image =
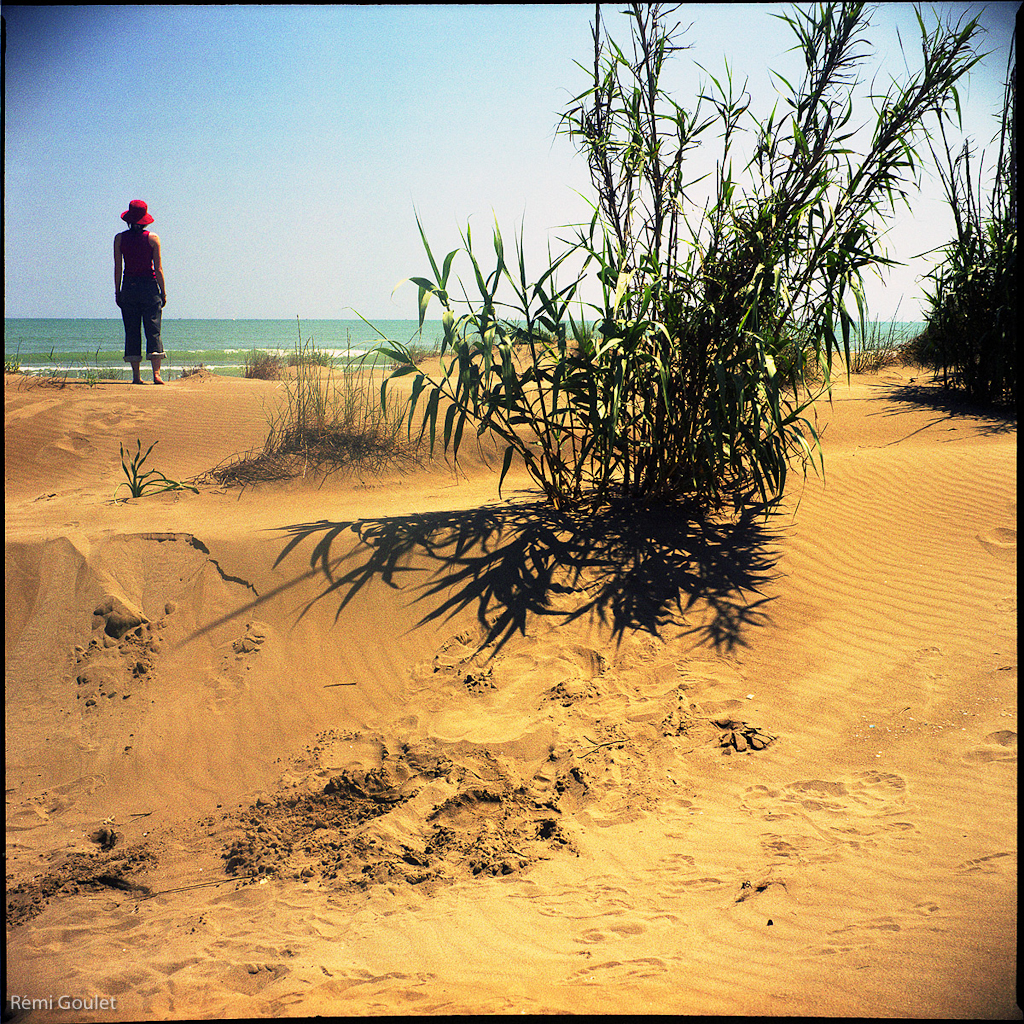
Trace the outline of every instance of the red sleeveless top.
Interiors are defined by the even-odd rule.
[[[139,277],[146,277],[152,279],[156,277],[153,265],[153,252],[148,230],[137,233],[126,231],[121,234],[121,252],[124,262],[124,272],[126,276]]]

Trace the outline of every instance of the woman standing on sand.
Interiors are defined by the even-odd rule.
[[[144,326],[147,342],[147,354],[152,366],[154,384],[164,384],[159,371],[164,352],[160,336],[162,309],[166,302],[166,291],[162,268],[159,235],[142,230],[155,219],[148,214],[147,203],[133,199],[121,217],[128,225],[128,229],[114,237],[114,253],[115,302],[121,309],[125,332],[124,361],[132,364],[133,384],[143,384],[140,374],[141,354],[141,333]]]

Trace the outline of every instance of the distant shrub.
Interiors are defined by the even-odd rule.
[[[243,376],[248,379],[277,380],[282,377],[282,360],[280,356],[254,349],[245,355],[243,366]]]
[[[874,322],[867,326],[866,331],[861,334],[859,344],[850,352],[849,369],[851,373],[875,373],[884,368],[908,361],[904,353],[906,345],[895,321],[888,324]]]
[[[927,330],[919,333],[901,345],[899,350],[900,362],[904,364],[922,367],[930,367],[932,357],[930,343],[928,339]]]
[[[334,366],[334,359],[329,353],[317,347],[311,338],[307,343],[300,345],[288,358],[288,366],[293,368],[303,366],[315,366],[329,368]]]
[[[440,355],[440,343],[436,342],[432,345],[421,342],[421,343],[408,345],[407,349],[414,363],[418,365],[428,358]]]

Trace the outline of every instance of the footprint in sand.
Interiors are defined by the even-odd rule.
[[[663,959],[654,957],[643,957],[625,961],[611,960],[589,966],[578,971],[571,980],[582,985],[630,984],[635,978],[655,978],[667,976],[675,965]],[[678,958],[671,958],[673,962]]]
[[[269,635],[271,629],[267,624],[254,619],[253,621],[246,623],[246,631],[243,636],[233,641],[232,648],[236,655],[250,654],[259,651]]]
[[[848,815],[852,812],[868,816],[887,815],[903,807],[906,800],[906,781],[898,775],[876,771],[866,771],[844,780],[824,780],[820,779],[792,782],[779,791],[762,786],[751,787],[746,792],[743,807],[751,813],[758,813],[766,820],[782,819],[795,811],[824,811]]]
[[[89,437],[79,433],[73,432],[65,435],[60,439],[54,442],[51,446],[75,455],[95,453],[95,447]]]
[[[215,699],[218,704],[234,699],[246,686],[247,675],[258,662],[257,656],[264,649],[264,645],[271,633],[271,627],[257,619],[246,623],[245,633],[233,641],[229,652],[225,652],[222,658],[219,672],[214,676],[212,684],[216,694]]]
[[[1009,870],[1013,860],[1003,862],[1003,858],[1013,858],[1013,854],[1006,852],[998,852],[960,863],[956,869],[959,873],[974,873],[993,874]]]
[[[892,916],[887,915],[860,922],[852,923],[828,932],[829,936],[847,936],[852,937],[861,931],[890,931],[897,932],[901,931],[901,927]]]
[[[80,797],[91,795],[106,784],[108,778],[102,774],[89,774],[29,797],[22,808],[14,808],[9,805],[8,811],[9,815],[8,829],[12,831],[21,831],[49,823],[50,819],[59,815],[75,805]],[[14,821],[19,815],[23,815],[23,820]]]
[[[1004,528],[997,528],[992,530],[977,534],[977,539],[988,552],[998,559],[1006,561],[1014,561],[1016,557],[1016,529]]]
[[[152,677],[157,655],[161,649],[164,618],[151,623],[140,609],[119,597],[108,595],[95,609],[93,615],[93,636],[88,645],[76,648],[75,676],[77,697],[86,711],[102,706],[112,707],[130,699],[137,688],[147,683]],[[165,607],[165,613],[170,614],[175,606],[169,603]]]
[[[546,693],[548,699],[565,707],[571,707],[581,702],[597,699],[602,695],[602,691],[595,683],[588,679],[572,678],[567,678],[560,681]]]
[[[983,740],[984,746],[978,747],[963,755],[965,761],[983,763],[998,761],[1017,762],[1017,732],[1010,730],[1000,730],[989,734]]]
[[[835,840],[820,832],[814,836],[793,834],[783,836],[775,833],[766,833],[760,840],[762,850],[771,860],[786,863],[794,861],[802,863],[829,863],[839,859],[839,855],[834,848]],[[822,847],[822,839],[833,845]]]
[[[906,801],[907,784],[900,775],[871,770],[855,776],[850,787],[850,796],[865,811],[872,814],[888,814],[902,808]]]

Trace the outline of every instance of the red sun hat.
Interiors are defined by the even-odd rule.
[[[144,201],[135,199],[131,201],[127,210],[121,214],[121,219],[130,224],[138,224],[144,226],[153,223],[154,219],[147,211],[147,205]]]

